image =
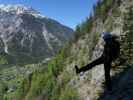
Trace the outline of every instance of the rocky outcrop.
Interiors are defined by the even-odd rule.
[[[73,55],[76,59],[75,61],[74,59],[71,65],[68,65],[72,67],[76,64],[83,66],[87,64],[95,59],[100,56],[103,50],[103,42],[101,38],[98,39],[98,42],[95,47],[92,51],[93,51],[92,57],[89,57],[89,53],[91,53],[89,47],[93,44],[90,39],[94,38],[93,37],[96,33],[100,33],[105,31],[109,31],[113,34],[115,34],[121,37],[121,35],[124,35],[125,31],[123,30],[124,24],[124,17],[128,11],[128,8],[132,6],[133,6],[133,1],[131,0],[121,0],[120,4],[118,6],[117,2],[120,0],[115,0],[115,2],[114,4],[109,11],[108,14],[107,18],[103,22],[100,18],[96,18],[94,22],[93,23],[93,27],[90,33],[86,34],[76,42],[78,43],[73,44],[72,49],[71,51]],[[83,100],[95,100],[99,98],[100,94],[102,94],[104,91],[104,87],[103,89],[104,83],[104,70],[103,65],[98,65],[100,66],[97,66],[91,70],[87,72],[80,75],[78,79],[77,79],[76,75],[72,81],[74,81],[75,85],[79,92],[79,94],[82,99]],[[113,94],[114,96],[110,96],[106,95],[106,88],[105,91],[105,98],[101,100],[118,100],[117,97],[120,92],[117,92],[119,89],[115,84],[113,87],[118,90]],[[123,66],[117,66],[117,68],[112,69],[111,72],[111,76],[116,77],[117,74],[122,72],[124,70],[125,66],[125,65]],[[121,79],[123,79],[126,77],[126,80],[131,81],[132,79],[127,78],[126,75],[124,74],[119,74],[121,75]],[[128,99],[125,100],[131,100],[132,100],[131,97],[131,95],[130,94]],[[120,84],[122,82],[120,81],[116,81]],[[123,83],[120,85],[124,84],[125,85],[127,84]],[[124,97],[124,92],[123,91],[123,95]],[[117,95],[116,97],[115,95],[116,93]],[[109,97],[111,98],[113,99],[109,99]],[[123,98],[122,96],[122,100],[123,100]],[[125,93],[126,94],[127,90]],[[116,82],[115,80],[114,82]],[[124,100],[126,99],[124,98]],[[127,72],[128,74],[128,71]],[[131,90],[132,92],[132,89]]]

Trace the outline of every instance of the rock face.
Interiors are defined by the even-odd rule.
[[[3,51],[9,55],[19,57],[21,56],[26,57],[26,56],[31,57],[41,57],[48,58],[52,56],[62,47],[64,43],[72,37],[73,30],[61,24],[54,20],[41,15],[41,14],[34,10],[35,9],[30,8],[20,5],[0,5],[0,45],[1,51]]]
[[[124,35],[125,31],[123,30],[124,24],[124,17],[128,11],[129,6],[130,7],[133,7],[133,1],[131,0],[114,0],[115,2],[114,4],[109,11],[107,17],[104,21],[104,23],[100,18],[96,18],[92,25],[94,25],[90,33],[89,34],[85,34],[85,36],[81,38],[71,47],[71,51],[75,59],[72,63],[67,66],[73,67],[76,63],[76,65],[83,66],[96,59],[100,56],[103,50],[102,40],[99,36],[98,42],[97,42],[95,47],[93,50],[91,58],[90,59],[89,52],[90,54],[89,47],[91,44],[90,38],[97,33],[101,33],[105,31],[108,31],[119,36]],[[117,73],[123,72],[125,66],[117,66],[117,68],[111,70],[111,76],[115,77],[118,75],[116,74],[120,75],[120,78],[119,77],[118,80],[114,80],[113,83],[113,88],[116,89],[116,93],[114,89],[113,93],[114,92],[110,97],[109,94],[104,89],[103,87],[104,83],[104,69],[103,65],[99,65],[97,66],[91,70],[88,71],[81,76],[80,76],[78,81],[76,77],[75,77],[71,80],[73,80],[77,83],[74,86],[77,88],[82,99],[80,100],[118,100],[118,93],[119,95],[121,90],[122,93],[123,88],[122,84],[126,85],[125,86],[125,87],[129,87],[123,82],[124,83],[120,83],[123,81],[117,81],[120,79],[120,80],[124,79],[126,77],[125,81],[126,80],[128,80],[130,82],[132,79],[127,78],[124,74],[119,74]],[[123,98],[122,99],[128,100],[132,100],[131,97],[132,94],[127,97],[127,91],[125,92],[127,99]],[[117,83],[121,84],[122,88],[121,86],[120,92],[119,89],[115,84]],[[118,7],[117,2],[120,1],[121,1],[120,5]],[[103,93],[106,92],[104,93],[106,94],[101,97],[99,95]],[[73,68],[68,68],[69,70]],[[124,91],[123,94],[122,96],[124,96]],[[91,60],[91,61],[88,60],[92,59]],[[133,89],[133,88],[131,89],[132,91]],[[130,91],[129,93],[131,93]],[[128,71],[127,72],[128,74]]]

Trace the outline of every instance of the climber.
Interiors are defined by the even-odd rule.
[[[104,50],[102,54],[99,58],[88,64],[87,65],[82,67],[83,68],[78,68],[77,64],[75,67],[76,71],[77,74],[81,72],[84,72],[92,68],[97,65],[102,64],[104,64],[105,78],[105,83],[108,90],[111,91],[112,89],[110,74],[111,65],[112,61],[116,59],[119,55],[120,51],[120,44],[118,40],[117,41],[118,36],[110,34],[109,32],[103,32],[102,35],[103,40],[105,41]]]

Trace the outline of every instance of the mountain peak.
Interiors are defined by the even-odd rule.
[[[25,11],[30,11],[28,10],[33,11],[33,9],[31,7],[27,7],[23,5],[19,4],[15,5],[7,4],[1,4],[0,7],[1,10],[9,12],[10,11],[20,11],[18,10]],[[34,10],[34,11],[35,11],[36,10]]]
[[[25,13],[35,15],[33,16],[46,17],[44,16],[43,16],[37,11],[31,7],[30,6],[26,6],[21,4],[11,5],[13,4],[0,4],[0,11],[9,12],[16,14],[21,14]]]

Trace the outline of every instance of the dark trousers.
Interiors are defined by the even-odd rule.
[[[112,60],[108,60],[108,59],[103,57],[102,55],[101,57],[100,57],[89,64],[79,69],[79,70],[84,72],[91,69],[95,66],[100,64],[104,64],[105,78],[105,83],[108,89],[111,90],[112,89],[111,82],[110,72]]]

